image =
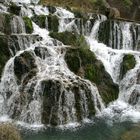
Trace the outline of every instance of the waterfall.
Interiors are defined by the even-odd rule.
[[[4,116],[13,119],[19,124],[27,126],[42,126],[43,124],[46,126],[68,126],[72,124],[76,125],[88,120],[92,119],[96,114],[100,114],[105,107],[96,85],[87,80],[81,78],[70,71],[64,59],[66,49],[70,46],[66,46],[61,42],[50,37],[49,34],[48,28],[40,28],[37,24],[32,21],[33,29],[33,33],[30,35],[25,33],[25,26],[24,22],[21,17],[27,16],[32,18],[34,15],[49,15],[48,7],[44,7],[39,5],[30,5],[27,7],[21,4],[20,16],[14,16],[11,21],[11,25],[12,33],[8,42],[9,46],[8,47],[12,57],[8,60],[4,68],[1,79],[0,86],[0,106],[1,104],[0,111],[1,109],[0,116],[4,121]],[[75,23],[74,28],[77,28],[77,31],[80,35],[81,31],[80,26],[81,22],[80,19],[74,19],[74,14],[60,7],[56,7],[56,11],[54,13],[59,19],[60,25],[64,26],[66,20],[67,20],[66,24],[72,21],[71,25]],[[24,3],[30,3],[30,1],[21,1]],[[45,20],[46,26],[48,26],[48,22],[49,21]],[[62,31],[63,27],[59,27],[60,31]],[[66,30],[67,26],[63,28]],[[21,2],[19,1],[12,1],[15,2]],[[72,28],[70,27],[69,32]]]
[[[25,30],[25,26],[24,22],[22,18],[17,16],[14,16],[11,22],[11,29],[13,34],[17,34],[18,33],[19,34],[27,32]]]
[[[132,50],[139,51],[139,41],[140,43],[139,36],[139,31],[140,25],[136,23],[134,23],[123,21],[115,21],[117,20],[112,21],[106,20],[100,24],[99,31],[99,39],[98,37],[99,42],[101,42],[114,49]]]
[[[87,19],[79,18],[75,18],[75,15],[71,12],[60,7],[53,7],[55,11],[50,10],[49,6],[45,6],[37,5],[38,0],[26,0],[22,1],[18,0],[12,0],[16,5],[21,7],[19,12],[19,16],[14,15],[10,21],[11,29],[8,42],[8,50],[10,51],[11,57],[6,63],[1,77],[0,86],[0,118],[4,119],[3,115],[14,120],[20,124],[29,126],[64,126],[81,124],[82,122],[91,120],[96,116],[109,116],[114,119],[116,116],[122,120],[130,116],[133,118],[130,112],[134,111],[134,117],[136,113],[140,114],[139,105],[139,72],[140,64],[139,62],[140,28],[139,24],[124,21],[109,20],[103,15],[89,14]],[[65,45],[61,42],[49,36],[49,21],[46,17],[50,15],[58,17],[59,25],[58,32],[62,32],[67,31],[83,35],[90,47],[90,49],[103,64],[106,70],[110,75],[114,82],[118,84],[120,91],[118,100],[110,103],[107,108],[99,91],[99,87],[92,82],[77,75],[70,70],[67,65],[64,57],[67,50],[71,47]],[[124,58],[127,54],[131,54],[134,58],[136,62],[135,66],[129,70],[120,78],[121,68]],[[33,34],[26,34],[25,23],[22,17],[26,16],[32,20],[33,29]],[[33,16],[40,16],[45,15],[45,23],[46,27],[42,28],[33,21]],[[9,14],[8,9],[9,5],[5,6],[0,3],[0,13],[4,13]],[[10,0],[4,2],[12,2]],[[120,116],[117,112],[121,112]]]

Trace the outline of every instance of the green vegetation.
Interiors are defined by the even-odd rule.
[[[35,15],[32,19],[39,27],[44,28],[46,27],[46,17],[48,16],[44,15]]]
[[[32,19],[36,24],[42,28],[46,28],[46,20],[48,20],[47,23],[48,23],[48,27],[49,31],[54,32],[58,32],[59,21],[57,16],[52,15],[50,14],[49,16],[43,15],[37,15],[32,18]]]
[[[129,54],[125,55],[125,57],[124,55],[123,60],[121,64],[120,73],[120,79],[122,79],[127,72],[135,67],[136,63],[135,57],[133,55]]]
[[[65,45],[71,45],[72,47],[79,48],[89,48],[89,46],[88,46],[86,41],[84,37],[85,36],[80,35],[76,33],[73,33],[66,31],[61,33],[51,32],[50,35],[51,37],[56,39],[60,41]]]
[[[20,134],[16,128],[16,127],[10,124],[0,124],[0,140],[21,140]]]
[[[27,33],[31,34],[33,31],[33,27],[31,19],[28,17],[23,17],[23,19],[25,23],[26,33]]]
[[[106,72],[104,67],[102,63],[98,60],[96,58],[93,52],[90,51],[86,41],[85,42],[85,38],[83,36],[73,32],[73,33],[66,31],[67,32],[58,33],[54,32],[50,33],[50,36],[62,42],[66,45],[71,45],[72,47],[67,50],[65,57],[66,62],[70,70],[76,74],[97,84],[98,87],[102,97],[105,103],[107,104],[111,101],[115,100],[118,96],[118,86],[114,84],[109,74]],[[78,108],[79,107],[78,102],[76,107]],[[80,111],[79,108],[78,110]],[[78,114],[80,114],[79,112]],[[79,119],[80,121],[80,118]]]
[[[122,0],[123,4],[127,7],[128,7],[132,6],[133,2],[133,0]]]
[[[69,48],[66,53],[65,58],[67,64],[70,70],[74,72],[76,74],[82,77],[83,78],[87,79],[96,84],[100,93],[101,96],[104,102],[107,104],[116,99],[117,99],[119,91],[118,86],[115,84],[113,82],[109,74],[106,72],[104,67],[101,61],[97,60],[93,52],[92,52],[87,48],[88,49],[79,48],[75,49],[73,48]],[[82,73],[81,71],[82,68]]]
[[[49,31],[54,32],[58,32],[59,22],[59,21],[58,17],[53,15],[49,15],[48,17],[47,15],[48,21],[48,27]]]

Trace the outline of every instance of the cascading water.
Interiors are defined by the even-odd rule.
[[[9,49],[12,57],[7,62],[3,71],[0,84],[0,115],[3,120],[3,115],[18,121],[21,125],[23,122],[35,126],[42,126],[42,124],[49,125],[60,126],[69,125],[73,126],[83,121],[87,121],[96,115],[109,116],[113,117],[117,115],[123,119],[129,116],[132,111],[136,113],[140,116],[139,105],[139,58],[140,53],[136,50],[139,50],[139,32],[140,30],[139,25],[134,25],[128,22],[109,22],[105,16],[101,15],[90,15],[86,22],[79,18],[75,18],[74,14],[57,6],[53,12],[53,16],[57,16],[59,19],[59,32],[69,31],[84,35],[87,41],[90,46],[90,50],[94,52],[97,58],[102,61],[106,70],[111,76],[114,82],[119,85],[120,91],[118,100],[114,102],[107,108],[106,108],[96,85],[87,80],[81,78],[69,70],[65,61],[64,57],[66,50],[70,46],[66,46],[61,42],[54,39],[49,36],[49,25],[47,17],[45,21],[46,28],[42,28],[32,21],[34,32],[30,35],[26,33],[25,24],[22,18],[26,16],[31,18],[33,17],[42,15],[47,16],[50,14],[50,10],[48,7],[39,5],[33,5],[29,3],[38,3],[38,0],[34,1],[28,0],[21,1],[11,0],[21,7],[19,14],[21,16],[14,16],[11,22],[12,36],[10,39]],[[131,54],[135,57],[136,63],[135,68],[127,72],[121,80],[120,77],[120,69],[123,58],[126,54]],[[8,13],[7,7],[0,3],[0,13]],[[104,26],[108,27],[109,30],[104,32]],[[13,43],[13,39],[15,41],[15,37],[17,42]],[[121,111],[121,116],[117,113]],[[21,3],[27,4],[29,5],[22,5]],[[10,1],[4,1],[9,3]],[[98,42],[100,42],[106,43],[104,44]]]
[[[96,86],[89,81],[81,78],[70,71],[67,66],[65,62],[64,57],[66,50],[69,46],[65,46],[61,42],[54,39],[49,36],[49,31],[44,28],[40,28],[36,23],[32,22],[34,31],[32,35],[26,34],[26,29],[22,16],[34,17],[34,13],[36,15],[48,15],[49,11],[47,7],[44,7],[36,5],[30,5],[28,6],[20,5],[21,9],[19,15],[21,16],[15,16],[12,18],[11,25],[12,33],[9,44],[9,48],[12,58],[10,58],[6,64],[1,78],[0,87],[1,99],[0,97],[1,111],[0,115],[2,119],[4,115],[12,119],[16,120],[20,124],[24,123],[34,126],[42,126],[42,124],[48,125],[61,126],[70,124],[71,126],[76,125],[83,121],[86,121],[93,117],[95,114],[99,114],[105,107],[101,97]],[[74,14],[64,9],[58,7],[54,13],[61,21],[67,18],[74,18]],[[30,3],[30,1],[21,1],[24,3]],[[15,2],[22,2],[20,1],[12,1]],[[15,43],[12,42],[12,38],[13,39]],[[40,39],[36,36],[39,35]]]

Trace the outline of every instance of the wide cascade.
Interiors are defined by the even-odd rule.
[[[108,20],[104,15],[91,14],[87,14],[85,19],[84,15],[78,18],[74,13],[60,7],[55,7],[38,5],[39,0],[3,0],[0,4],[0,45],[2,52],[0,52],[0,106],[0,120],[3,121],[14,120],[19,124],[25,124],[33,126],[52,126],[77,125],[83,122],[91,120],[97,115],[113,117],[117,115],[122,119],[131,116],[133,110],[133,115],[138,114],[140,119],[139,101],[140,89],[140,55],[139,51],[140,43],[140,25],[131,22],[114,20]],[[71,41],[76,40],[76,44],[69,43],[69,37],[73,37]]]

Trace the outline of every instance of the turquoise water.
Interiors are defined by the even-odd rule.
[[[131,122],[115,123],[112,125],[107,124],[105,120],[99,120],[95,123],[91,125],[82,126],[82,127],[76,129],[64,130],[49,128],[46,131],[42,132],[34,133],[28,132],[22,136],[24,136],[24,139],[22,140],[140,140],[140,124],[133,123]]]

